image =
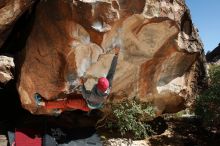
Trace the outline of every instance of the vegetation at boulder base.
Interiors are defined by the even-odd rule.
[[[135,139],[139,139],[148,136],[153,133],[153,131],[150,124],[147,124],[147,120],[148,121],[152,120],[155,116],[154,107],[148,104],[144,104],[135,99],[131,100],[126,100],[120,104],[112,105],[113,117],[115,117],[107,121],[107,128],[117,128],[121,134],[123,136],[128,133],[129,133],[133,134]]]
[[[209,88],[204,91],[198,96],[197,96],[195,104],[195,114],[202,118],[204,122],[204,124],[211,126],[219,125],[220,123],[220,66],[218,65],[210,65],[209,73],[210,79],[210,84]]]

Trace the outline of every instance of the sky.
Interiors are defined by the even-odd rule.
[[[217,47],[220,42],[220,0],[185,0],[188,7],[189,7],[193,23],[198,28],[200,37],[202,39],[204,46],[205,52],[210,51],[211,51]]]

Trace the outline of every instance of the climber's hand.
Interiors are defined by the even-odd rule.
[[[120,50],[120,48],[119,47],[115,47],[114,50],[116,56],[119,54]]]
[[[81,77],[80,76],[79,81],[80,85],[84,84],[87,80],[87,78]]]

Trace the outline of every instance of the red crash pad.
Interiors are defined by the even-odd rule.
[[[18,146],[42,146],[42,133],[39,131],[31,129],[16,129],[15,134],[15,145]]]

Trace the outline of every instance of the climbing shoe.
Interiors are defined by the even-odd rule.
[[[35,96],[36,105],[39,106],[44,106],[45,104],[45,103],[42,98],[40,94],[36,93],[35,92],[34,98]]]

